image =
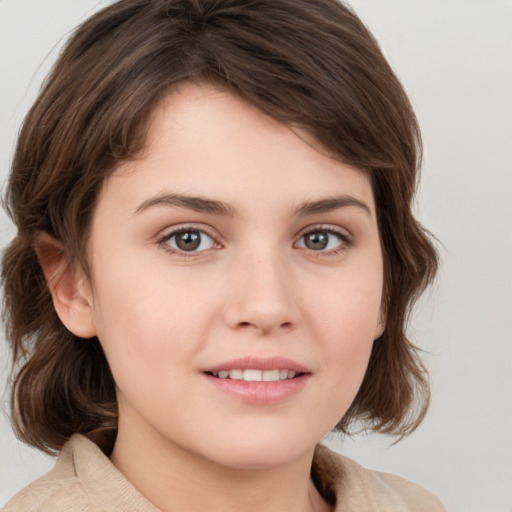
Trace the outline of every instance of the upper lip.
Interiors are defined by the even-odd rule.
[[[234,369],[254,369],[263,371],[267,370],[284,369],[291,370],[297,373],[311,373],[311,371],[306,367],[297,362],[285,357],[268,357],[248,356],[235,359],[207,368],[203,371],[210,373],[217,373],[221,371],[228,371]]]

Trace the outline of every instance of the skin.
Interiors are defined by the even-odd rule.
[[[99,337],[116,381],[120,413],[118,437],[111,460],[142,493],[161,510],[311,511],[329,509],[308,478],[315,445],[345,414],[363,380],[373,341],[382,333],[381,304],[383,264],[372,189],[366,174],[325,156],[305,142],[306,135],[277,122],[237,97],[210,87],[185,84],[176,89],[156,107],[150,120],[146,148],[139,158],[123,164],[105,182],[94,214],[88,255],[92,271],[92,283],[68,266],[52,286],[56,308],[66,327],[81,337]],[[307,369],[303,384],[289,396],[266,403],[255,403],[222,391],[205,371],[225,362],[247,356],[264,359],[283,356]],[[201,245],[194,251],[180,251],[175,233],[180,229],[202,238]],[[176,200],[177,195],[222,202],[224,211],[199,211],[206,203]],[[308,232],[329,242],[324,249],[306,244]],[[49,258],[44,270],[49,278],[60,264]]]

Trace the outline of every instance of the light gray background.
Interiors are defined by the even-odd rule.
[[[410,329],[417,343],[430,353],[427,358],[433,381],[433,404],[427,420],[409,439],[389,448],[389,440],[378,436],[360,436],[351,441],[328,440],[331,445],[370,467],[403,475],[432,489],[452,512],[512,512],[512,122],[512,0],[353,0],[349,1],[373,31],[410,94],[422,126],[425,142],[424,176],[417,206],[419,216],[443,243],[443,267],[437,285],[421,303]],[[18,127],[55,55],[64,35],[106,1],[90,0],[0,0],[0,180],[4,182]],[[0,414],[0,505],[4,504],[18,489],[48,469],[54,462],[15,441],[6,418]],[[4,246],[13,231],[3,213],[0,219],[0,246]],[[4,343],[0,350],[0,369],[5,376],[8,354]],[[5,411],[7,406],[1,382],[0,389]]]

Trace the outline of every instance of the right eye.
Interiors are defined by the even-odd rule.
[[[188,228],[186,229],[181,229],[171,232],[160,240],[160,243],[173,252],[185,252],[187,253],[204,251],[212,248],[215,244],[214,240],[205,232],[201,230]]]

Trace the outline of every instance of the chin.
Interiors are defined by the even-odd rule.
[[[265,435],[261,432],[240,436],[233,436],[226,440],[226,443],[215,443],[216,460],[223,465],[238,469],[268,469],[285,465],[313,453],[316,442],[312,440],[288,433],[288,435]],[[210,448],[213,448],[213,440]]]

